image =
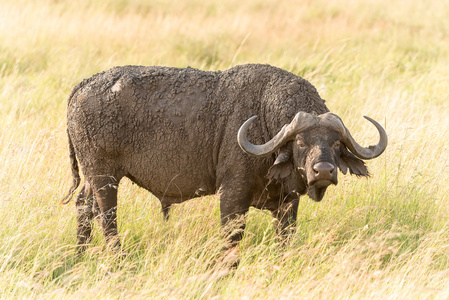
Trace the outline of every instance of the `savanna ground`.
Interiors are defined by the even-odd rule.
[[[376,0],[258,1],[147,1],[141,0],[51,1],[0,0],[0,298],[200,298],[231,299],[236,298],[407,299],[426,298],[445,299],[449,297],[449,162],[449,1]],[[240,246],[241,264],[232,272],[211,265],[220,255],[221,244],[218,199],[211,197],[194,200],[175,207],[168,223],[163,222],[158,201],[147,192],[124,180],[119,192],[119,229],[127,257],[122,259],[105,250],[104,239],[96,226],[94,242],[84,257],[77,258],[75,248],[75,215],[74,202],[64,206],[58,203],[71,184],[66,133],[66,101],[72,87],[83,79],[113,66],[129,64],[192,67],[208,70],[223,70],[236,64],[267,63],[283,68],[307,79],[315,85],[331,110],[341,116],[359,142],[367,146],[377,140],[376,129],[361,117],[367,115],[379,120],[387,130],[390,140],[386,153],[368,164],[373,177],[365,179],[339,175],[339,186],[329,188],[324,201],[316,203],[306,197],[301,200],[297,232],[286,246],[280,246],[273,231],[271,214],[251,209],[245,236]]]

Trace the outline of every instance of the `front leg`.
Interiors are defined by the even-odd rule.
[[[226,243],[224,247],[225,255],[224,261],[233,267],[237,266],[239,262],[238,247],[237,247],[243,236],[246,223],[246,214],[248,211],[250,206],[252,195],[251,190],[247,187],[239,187],[238,183],[234,184],[230,183],[227,185],[223,185],[220,189],[219,195],[220,197],[220,210],[223,236],[226,238]]]
[[[274,224],[276,231],[280,238],[284,241],[290,235],[294,233],[296,226],[297,215],[299,203],[299,198],[291,201],[282,203],[276,210],[272,211],[272,215],[275,219],[275,224]]]

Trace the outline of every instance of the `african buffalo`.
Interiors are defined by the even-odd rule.
[[[328,185],[337,184],[337,167],[343,172],[360,176],[369,176],[364,160],[378,157],[387,147],[386,131],[374,120],[367,118],[378,130],[380,139],[377,145],[364,148],[356,142],[339,117],[330,112],[316,90],[308,81],[284,70],[267,65],[254,64],[238,66],[225,71],[207,72],[191,68],[127,66],[114,68],[83,81],[72,90],[68,100],[67,128],[71,165],[74,182],[63,202],[67,203],[80,183],[78,161],[84,175],[85,182],[76,199],[78,225],[77,236],[81,251],[90,240],[92,219],[97,215],[108,244],[116,248],[120,247],[117,230],[116,214],[118,185],[123,176],[149,191],[161,201],[164,217],[168,218],[170,206],[196,197],[218,193],[220,200],[221,222],[225,225],[247,212],[250,206],[270,210],[278,222],[278,232],[294,227],[300,196],[306,194],[315,201],[321,201]],[[241,238],[245,224],[243,220],[239,225],[242,230],[227,231],[229,246],[235,246]]]

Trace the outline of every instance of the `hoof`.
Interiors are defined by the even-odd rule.
[[[221,259],[217,264],[221,267],[225,268],[236,269],[238,266],[240,262],[240,256],[239,251],[237,247],[235,247],[225,250],[224,249],[223,255]]]
[[[88,246],[88,244],[77,244],[76,247],[77,257],[79,257],[79,258],[83,256],[84,256],[85,253]]]

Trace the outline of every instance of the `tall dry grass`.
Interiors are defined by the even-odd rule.
[[[352,0],[316,1],[149,1],[138,0],[52,1],[2,0],[0,4],[0,290],[1,298],[222,298],[352,298],[381,299],[428,298],[445,299],[449,297],[449,198],[448,170],[449,86],[449,2],[442,0],[428,2],[399,0],[359,1]],[[72,87],[82,79],[116,65],[133,64],[179,66],[215,70],[249,62],[268,63],[286,69],[307,79],[315,85],[331,110],[340,115],[359,141],[367,145],[376,140],[376,132],[363,118],[364,114],[381,121],[388,131],[390,142],[386,154],[368,164],[373,175],[369,180],[341,176],[339,185],[330,189],[322,203],[317,204],[306,198],[301,200],[297,232],[287,246],[279,245],[273,232],[271,215],[251,209],[245,237],[240,246],[242,260],[239,269],[229,272],[212,264],[220,254],[219,207],[216,197],[201,198],[175,207],[169,222],[163,222],[157,199],[125,180],[119,190],[119,227],[124,249],[131,255],[121,260],[105,250],[103,238],[97,228],[93,245],[82,259],[75,256],[75,213],[73,205],[59,206],[59,201],[71,183],[65,131],[66,99]]]

